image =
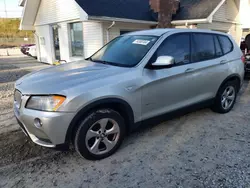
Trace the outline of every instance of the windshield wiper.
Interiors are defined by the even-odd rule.
[[[85,60],[87,60],[98,63],[107,64],[114,64],[114,63],[106,61],[100,60],[93,60],[92,57],[90,57]]]
[[[90,57],[85,60],[88,60],[94,62],[92,58],[93,57]]]
[[[129,67],[129,66],[121,64],[108,61],[102,60],[98,60],[92,59],[91,57],[86,60],[88,60],[92,61],[92,62],[104,64],[109,65],[121,67]]]
[[[91,57],[91,61],[98,63],[109,65],[119,66],[117,65],[119,64],[111,62],[102,60],[93,60]]]

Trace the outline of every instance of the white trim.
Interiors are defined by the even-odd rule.
[[[36,18],[37,12],[39,8],[41,0],[24,0],[24,7],[22,13],[21,21],[19,26],[19,30],[35,30],[34,27],[34,25],[29,23],[29,21],[27,24],[26,18],[29,17],[33,18],[33,20],[30,20],[34,23]],[[32,8],[33,10],[37,10],[31,15],[30,11],[28,10]]]
[[[221,1],[212,12],[207,18],[201,19],[195,19],[181,20],[177,20],[170,22],[174,25],[180,25],[194,23],[192,24],[197,23],[212,23],[213,19],[213,16],[225,2],[227,0],[221,0]]]
[[[68,19],[70,20],[65,20],[51,23],[47,24],[49,23],[40,24],[36,24],[33,26],[40,26],[49,25],[53,25],[62,23],[66,22],[70,24],[70,23],[81,22],[83,22],[79,19]]]
[[[213,19],[214,14],[218,11],[225,2],[227,0],[222,0],[212,12],[208,17],[208,19],[212,21]]]
[[[20,0],[19,4],[19,6],[22,6],[20,4],[23,3],[25,3],[23,5],[22,16],[21,14],[21,19],[19,27],[19,30],[25,30],[24,24],[23,26],[23,20],[24,14],[26,10],[26,2],[27,4],[26,0]],[[29,30],[29,29],[25,29],[27,30]]]
[[[19,1],[18,5],[22,7],[24,7],[25,3],[26,0],[19,0]]]
[[[137,20],[132,19],[120,18],[111,17],[99,16],[89,16],[88,19],[91,20],[105,21],[109,21],[124,22],[134,23],[147,24],[158,24],[158,22],[157,21],[153,21]]]
[[[171,24],[176,25],[190,24],[190,23],[194,24],[195,23],[207,23],[210,21],[206,18],[202,19],[196,19],[182,20],[176,20],[171,22]]]
[[[88,15],[84,9],[76,2],[75,1],[78,10],[80,14],[80,21],[84,21],[88,20]]]
[[[19,30],[35,30],[34,26],[29,25],[25,25],[21,24],[20,23]]]

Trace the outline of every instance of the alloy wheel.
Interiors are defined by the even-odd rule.
[[[221,98],[221,104],[224,110],[228,110],[232,105],[234,102],[236,95],[235,88],[232,86],[228,86],[224,91]]]
[[[93,154],[98,155],[107,153],[115,147],[119,139],[120,135],[120,129],[117,122],[114,120],[110,118],[103,118],[94,123],[88,130],[86,135],[85,142],[86,145],[89,151]]]

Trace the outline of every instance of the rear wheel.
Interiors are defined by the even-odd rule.
[[[228,113],[233,107],[235,103],[237,95],[238,89],[237,82],[235,81],[229,81],[223,85],[219,90],[216,97],[215,102],[212,108],[213,111],[220,113]]]
[[[111,155],[118,149],[122,142],[124,138],[125,134],[125,126],[124,121],[121,115],[117,112],[113,110],[109,109],[100,109],[102,110],[97,110],[93,112],[84,120],[82,122],[78,128],[76,134],[74,142],[76,150],[80,155],[87,159],[94,160],[105,158]]]

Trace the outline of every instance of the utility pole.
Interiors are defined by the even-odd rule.
[[[6,5],[6,1],[5,0],[3,1],[4,3],[4,8],[6,19],[8,17]]]

